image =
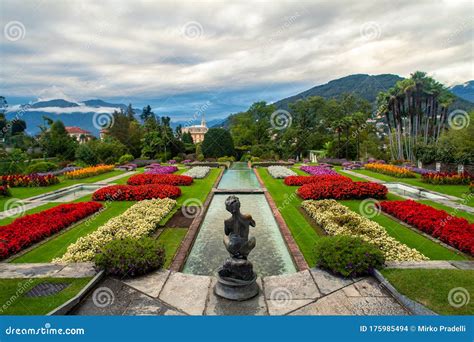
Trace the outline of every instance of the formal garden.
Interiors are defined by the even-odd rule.
[[[313,315],[341,314],[352,315],[420,314],[473,315],[474,305],[469,299],[474,290],[474,142],[473,113],[463,115],[463,123],[449,116],[449,99],[443,86],[419,71],[380,96],[375,121],[368,102],[353,95],[328,100],[316,96],[291,104],[286,111],[261,102],[251,106],[248,111],[230,116],[226,128],[210,128],[201,143],[194,143],[191,134],[171,129],[169,117],[158,118],[147,106],[137,120],[130,105],[127,111],[114,112],[105,137],[82,143],[68,136],[62,122],[50,120],[40,135],[32,138],[23,131],[9,132],[1,163],[0,264],[1,313],[19,315],[72,314],[224,315],[228,314]],[[229,281],[233,290],[242,285],[242,293],[229,293]]]

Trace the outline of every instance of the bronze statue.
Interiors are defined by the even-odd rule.
[[[240,202],[238,197],[231,195],[225,200],[226,210],[232,214],[232,217],[224,221],[224,244],[230,255],[218,272],[218,281],[215,288],[215,293],[224,298],[234,300],[245,300],[256,296],[259,292],[259,288],[256,282],[256,275],[253,270],[253,264],[247,259],[249,254],[256,246],[256,241],[255,237],[249,237],[250,226],[254,227],[257,225],[250,215],[243,215],[240,211]]]
[[[224,230],[225,234],[224,239],[224,244],[227,250],[231,255],[233,257],[239,259],[247,259],[249,252],[255,247],[256,243],[255,237],[249,238],[249,226],[255,227],[255,222],[250,215],[244,215],[240,213],[240,200],[235,196],[229,196],[225,202],[226,210],[232,214],[231,218],[225,220],[225,226]]]

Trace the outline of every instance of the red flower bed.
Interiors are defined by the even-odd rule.
[[[388,191],[386,187],[378,183],[366,182],[350,182],[344,181],[340,182],[328,181],[323,182],[309,183],[302,186],[297,190],[298,195],[304,199],[316,199],[314,200],[323,199],[355,199],[374,198],[385,199]]]
[[[30,175],[7,175],[1,176],[0,181],[0,185],[7,185],[11,187],[32,187],[47,186],[59,183],[59,179],[56,176],[48,174],[49,175],[42,175],[32,174]]]
[[[193,183],[193,178],[185,175],[161,174],[139,174],[130,177],[127,182],[127,184],[132,185],[158,184],[165,184],[178,186],[181,185],[189,185]]]
[[[36,242],[40,241],[47,237],[96,212],[103,207],[102,204],[95,202],[82,202],[78,203],[64,204],[35,214],[28,215],[18,218],[10,224],[0,227],[0,259],[6,258],[14,254]]]
[[[323,175],[321,176],[289,176],[285,177],[284,182],[286,185],[291,186],[299,186],[310,183],[316,183],[321,181],[344,182],[352,182],[352,180],[348,177],[340,175]]]
[[[404,201],[385,201],[380,203],[381,209],[385,212],[434,237],[460,250],[474,255],[474,224],[470,224],[466,219],[452,216],[442,210],[435,209],[429,206],[410,200]]]
[[[162,184],[149,184],[147,185],[139,185],[135,186],[131,185],[115,185],[102,188],[94,192],[93,196],[93,200],[100,201],[138,201],[155,198],[178,198],[181,194],[181,190],[177,186]]]
[[[443,184],[451,185],[468,184],[474,180],[474,175],[469,174],[468,172],[464,172],[459,174],[455,172],[441,172],[437,173],[433,172],[431,173],[427,173],[422,175],[422,181],[427,183],[439,185],[445,185]]]

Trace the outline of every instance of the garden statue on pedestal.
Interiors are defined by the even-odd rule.
[[[234,196],[229,196],[225,202],[226,208],[233,216],[225,221],[224,234],[224,244],[230,255],[218,272],[218,281],[215,288],[215,293],[221,297],[232,300],[245,300],[256,296],[259,292],[259,288],[256,282],[256,275],[253,270],[253,265],[247,258],[249,254],[256,244],[255,237],[249,238],[249,230],[250,226],[255,227],[255,222],[250,215],[243,215],[240,211],[240,202],[238,197]]]

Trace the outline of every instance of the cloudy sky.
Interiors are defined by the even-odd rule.
[[[407,76],[415,70],[423,70],[450,86],[473,79],[474,2],[470,0],[420,1],[276,1],[165,1],[1,0],[0,16],[3,33],[0,38],[1,79],[0,92],[12,104],[38,99],[64,98],[77,101],[92,98],[133,103],[137,108],[150,103],[158,114],[174,113],[185,119],[204,107],[210,118],[245,109],[254,101],[263,100],[272,102],[334,79],[355,73],[379,74],[392,73]]]

